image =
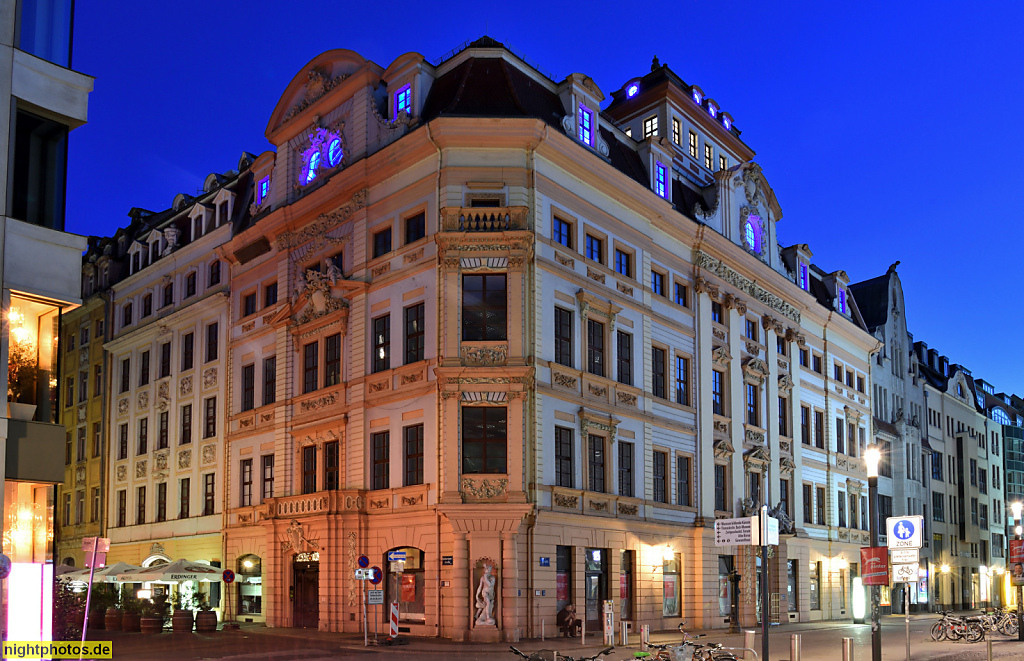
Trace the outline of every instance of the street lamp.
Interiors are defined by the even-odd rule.
[[[878,467],[881,456],[880,448],[873,444],[866,448],[864,455],[868,478],[869,494],[870,543],[873,548],[878,546]],[[879,589],[877,585],[871,585],[871,621],[872,661],[882,661],[881,635],[879,617]]]
[[[1018,583],[1016,587],[1017,614],[1018,620],[1018,641],[1024,642],[1024,606],[1022,606],[1022,587],[1019,583],[1016,571],[1012,573],[1014,583]],[[1011,504],[1015,526],[1015,539],[1020,541],[1022,533],[1021,520],[1022,503],[1018,501]]]

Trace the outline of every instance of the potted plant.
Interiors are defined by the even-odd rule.
[[[105,629],[105,617],[107,609],[115,604],[114,596],[106,586],[93,586],[90,602],[90,611],[88,615],[88,629]]]
[[[139,599],[128,590],[125,590],[121,602],[121,607],[123,614],[121,617],[121,630],[128,632],[137,632],[141,631],[141,617],[142,605]]]
[[[195,616],[196,632],[205,632],[216,631],[218,619],[217,612],[213,610],[208,601],[208,595],[204,594],[200,598],[199,609]]]
[[[172,630],[176,633],[188,633],[192,632],[194,624],[193,610],[197,605],[197,601],[194,593],[185,593],[180,587],[174,602],[175,608],[172,618]]]
[[[169,604],[168,604],[165,596],[161,595],[142,602],[142,615],[140,621],[141,631],[144,633],[160,633],[163,629],[164,621]]]
[[[36,390],[39,374],[38,359],[35,345],[29,340],[16,341],[12,334],[9,346],[8,381],[8,397],[10,413],[10,417],[21,420],[32,420],[35,414],[36,407],[35,400]]]

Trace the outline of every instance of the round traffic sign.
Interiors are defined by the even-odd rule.
[[[9,575],[11,571],[11,561],[9,557],[4,554],[0,553],[0,579],[6,579]]]
[[[227,584],[233,583],[235,579],[235,573],[229,569],[225,569],[222,574],[223,581]]]
[[[379,584],[383,580],[383,575],[382,571],[379,567],[375,566],[372,569],[373,574],[371,578],[370,577],[370,582],[375,585]]]
[[[369,565],[369,558],[364,555],[360,555],[357,562],[360,568],[367,568]]]
[[[915,531],[915,527],[913,522],[909,520],[904,520],[898,522],[894,528],[894,535],[901,540],[907,540],[913,537]]]

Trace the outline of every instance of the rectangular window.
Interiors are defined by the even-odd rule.
[[[759,413],[759,390],[757,386],[752,384],[745,384],[746,388],[746,414],[747,423],[754,426],[760,426]]]
[[[588,486],[590,491],[599,492],[605,492],[605,440],[602,436],[589,435],[588,442]]]
[[[190,478],[182,478],[179,482],[179,519],[187,519],[190,515]]]
[[[384,315],[372,320],[373,338],[373,373],[390,369],[390,315]]]
[[[940,522],[944,522],[944,510],[945,500],[942,493],[938,492],[932,492],[932,517],[934,521]]]
[[[673,117],[672,122],[672,139],[674,144],[679,145],[681,144],[681,124],[679,120]]]
[[[840,418],[836,418],[836,451],[839,453],[845,453],[845,426],[844,421]]]
[[[84,461],[86,458],[86,427],[81,427],[77,429],[76,452],[76,461]]]
[[[666,351],[658,347],[652,347],[652,393],[655,397],[666,398]]]
[[[462,337],[463,341],[494,341],[507,339],[507,311],[506,276],[502,274],[488,274],[484,275],[463,275],[463,314]]]
[[[159,413],[158,420],[158,442],[157,449],[160,450],[165,449],[169,447],[169,411],[164,411]]]
[[[302,494],[310,494],[316,492],[316,474],[317,465],[316,453],[316,445],[309,445],[302,448]]]
[[[801,348],[799,351],[799,364],[803,367],[809,367],[809,350]]]
[[[185,298],[187,298],[195,295],[197,291],[197,276],[196,272],[192,272],[187,275],[186,280],[186,287]]]
[[[674,302],[678,305],[685,307],[689,306],[688,305],[687,287],[681,283],[675,283],[674,288]]]
[[[146,523],[146,486],[141,486],[137,488],[137,500],[136,525],[141,525]]]
[[[588,364],[588,372],[600,376],[605,376],[604,333],[604,324],[591,319],[587,319],[588,326],[587,330],[588,340],[587,344]]]
[[[816,523],[819,525],[825,525],[825,491],[824,487],[816,487],[816,494],[815,502],[816,506]]]
[[[656,162],[655,173],[655,190],[656,194],[664,198],[668,198],[668,176],[666,166],[660,162]]]
[[[821,610],[821,583],[822,563],[819,561],[810,563],[809,580],[809,599],[808,601],[810,610]]]
[[[211,438],[216,436],[217,417],[216,402],[216,397],[212,397],[204,399],[204,433],[203,438]]]
[[[185,404],[181,410],[181,430],[179,440],[180,445],[191,443],[192,437],[192,404]]]
[[[153,299],[151,294],[146,294],[143,298],[142,314],[141,314],[140,318],[144,318],[150,316],[152,313],[153,303]]]
[[[340,446],[339,441],[332,441],[324,444],[324,489],[330,491],[340,489]]]
[[[846,498],[844,492],[840,491],[837,499],[838,527],[842,528],[846,528]]]
[[[649,137],[656,136],[658,131],[658,116],[652,116],[643,120],[643,136],[645,139]]]
[[[318,357],[319,351],[318,342],[314,341],[303,346],[303,393],[313,392],[317,389],[318,379]]]
[[[801,406],[801,442],[805,445],[810,445],[811,441],[810,414],[810,408],[806,406]]]
[[[712,370],[712,400],[713,414],[718,415],[724,415],[724,402],[723,398],[724,392],[724,373],[717,370]]]
[[[324,339],[325,345],[325,373],[324,386],[329,387],[340,383],[341,354],[341,333],[328,336]]]
[[[804,484],[802,489],[803,493],[803,523],[812,523],[813,497],[812,486],[808,484]]]
[[[159,378],[164,378],[170,376],[171,368],[171,342],[166,342],[161,344],[159,370]]]
[[[570,249],[573,247],[572,236],[572,224],[556,216],[553,217],[552,239],[556,242]]]
[[[129,302],[124,305],[123,310],[123,315],[122,326],[126,327],[132,324],[133,311],[133,307],[131,302]]]
[[[121,376],[119,393],[126,393],[130,388],[130,358],[126,358],[121,360]]]
[[[729,511],[728,505],[729,499],[727,493],[728,489],[727,468],[724,464],[715,464],[714,469],[715,497],[715,509],[718,511]]]
[[[690,406],[689,377],[689,359],[676,355],[676,403],[681,405]]]
[[[269,307],[277,303],[278,293],[278,285],[275,280],[264,285],[264,307]]]
[[[593,141],[592,112],[582,105],[580,105],[578,111],[578,136],[580,141],[589,146],[593,146]]]
[[[467,474],[507,473],[507,409],[503,407],[478,407],[464,406],[462,410],[463,472]]]
[[[574,442],[572,429],[555,426],[555,484],[561,487],[574,488],[574,473],[573,448]]]
[[[745,319],[745,336],[755,342],[759,340],[758,324],[756,320]]]
[[[88,398],[88,371],[81,371],[79,374],[79,384],[78,403],[85,402]],[[68,404],[70,404],[72,400],[68,399]]]
[[[411,113],[411,86],[407,85],[396,92],[395,99],[395,104],[396,116],[401,113],[404,112],[408,114]]]
[[[667,456],[665,452],[655,451],[652,455],[652,468],[653,498],[656,502],[667,503]]]
[[[194,333],[188,333],[182,336],[182,361],[181,370],[186,371],[193,368],[194,360]]]
[[[404,452],[404,471],[405,475],[404,482],[405,486],[424,484],[424,424],[419,424],[403,428]]]
[[[692,158],[697,158],[698,152],[698,137],[696,133],[690,130],[689,135],[689,153]]]
[[[586,258],[603,265],[603,240],[588,234],[586,236]]]
[[[240,411],[248,411],[255,408],[255,364],[242,365],[241,374],[241,398]]]
[[[390,478],[390,433],[386,431],[371,434],[372,454],[372,489],[385,489],[389,488]]]
[[[711,301],[711,315],[713,323],[723,324],[723,310],[720,302],[715,301]]]
[[[219,324],[215,322],[207,326],[206,358],[204,362],[210,362],[215,360],[218,358],[219,336]]]
[[[248,458],[240,461],[240,496],[239,505],[242,507],[247,507],[252,505],[253,460]]]
[[[627,497],[634,497],[634,484],[633,475],[634,453],[634,444],[631,442],[618,441],[618,463],[619,495]]]
[[[261,497],[265,500],[274,497],[274,455],[270,454],[261,456],[262,481],[261,492]]]
[[[652,270],[651,275],[651,289],[653,294],[660,296],[665,296],[665,282],[666,276],[662,273]]]
[[[102,444],[103,436],[101,423],[96,422],[92,426],[92,457],[95,458],[100,456],[102,452]]]
[[[574,314],[567,310],[556,307],[554,311],[554,357],[557,364],[573,368],[573,324]]]
[[[256,296],[256,291],[243,295],[243,312],[242,316],[245,317],[256,313],[257,309]]]
[[[148,450],[148,418],[141,418],[138,423],[137,451],[137,455],[147,454]]]
[[[789,436],[788,421],[789,414],[788,407],[788,400],[783,397],[778,397],[779,409],[779,418],[778,429],[779,435],[787,437]]]
[[[93,368],[93,396],[99,396],[103,391],[103,386],[102,365],[95,365]]]
[[[712,169],[713,161],[713,150],[712,145],[705,143],[704,148],[704,165],[708,170]]]
[[[421,303],[404,309],[405,335],[405,355],[404,364],[411,364],[423,360],[425,355],[425,304]]]
[[[616,332],[617,352],[616,350],[617,372],[617,378],[618,382],[628,385],[633,385],[632,370],[632,335],[621,330]]]
[[[822,356],[815,354],[812,360],[812,370],[816,373],[821,374],[823,373]]]
[[[140,361],[138,385],[141,387],[149,384],[150,378],[150,353],[147,349],[140,354]]]
[[[677,484],[677,504],[683,506],[692,506],[691,474],[691,458],[687,456],[677,456],[676,478]]]
[[[94,487],[91,491],[91,511],[90,522],[98,522],[100,517],[101,503],[101,493],[100,488]]]
[[[824,449],[824,413],[821,411],[815,411],[814,416],[814,424],[815,448]]]
[[[162,482],[157,484],[157,504],[156,521],[161,522],[166,521],[167,497],[167,482]]]
[[[780,503],[782,507],[782,511],[788,516],[792,515],[790,507],[790,482],[786,479],[780,479],[780,487],[779,491]]]
[[[619,249],[615,249],[615,270],[620,274],[627,277],[632,277],[632,267],[631,254]]]
[[[405,244],[409,244],[419,240],[425,236],[425,212],[421,212],[409,217],[405,221]],[[338,268],[341,269],[341,264],[337,263]]]
[[[128,455],[128,437],[129,433],[128,424],[126,423],[119,426],[119,437],[117,457],[120,460],[126,459]]]
[[[727,157],[723,155],[719,155],[719,170],[723,170],[727,168]]]
[[[203,516],[213,515],[215,512],[215,473],[208,473],[203,475],[204,483],[204,499]]]
[[[381,231],[374,233],[372,238],[373,252],[373,259],[377,258],[389,253],[392,249],[392,231],[390,227]]]
[[[263,386],[262,401],[263,405],[267,405],[275,403],[276,399],[276,356],[270,356],[263,359]]]

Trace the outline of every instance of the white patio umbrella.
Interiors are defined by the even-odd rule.
[[[138,569],[138,567],[123,562],[119,562],[110,566],[96,569],[93,575],[93,582],[116,582],[118,574],[128,571]],[[89,582],[90,569],[87,568],[59,577],[63,580]]]
[[[222,582],[222,569],[198,561],[178,560],[172,563],[121,572],[117,575],[116,580],[122,582],[150,582],[150,581],[175,583],[185,581]]]

